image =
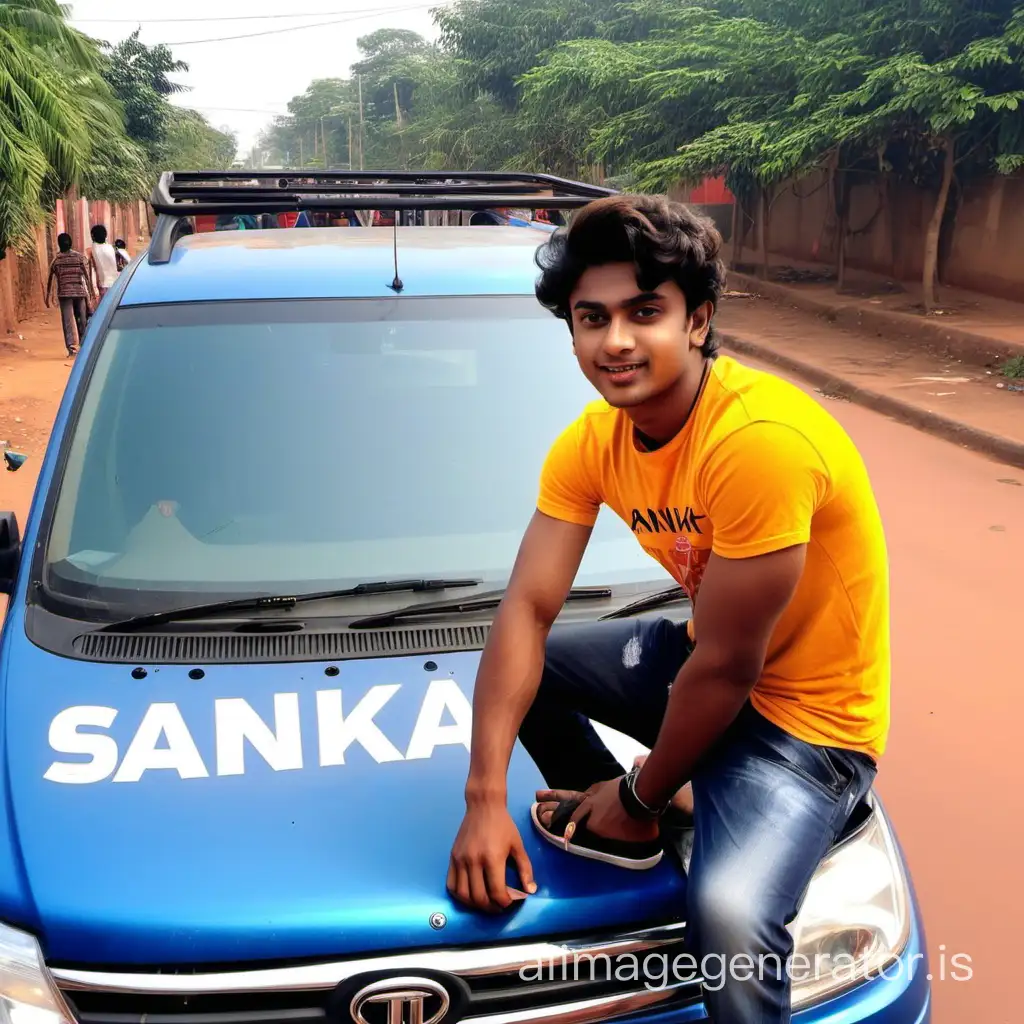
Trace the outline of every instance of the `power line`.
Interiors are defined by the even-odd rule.
[[[266,114],[283,117],[290,116],[286,111],[278,111],[260,108],[233,108],[213,106],[207,106],[189,105],[190,109],[205,111],[238,112]]]
[[[401,8],[389,8],[369,9],[363,14],[353,17],[348,17],[322,22],[298,26],[292,26],[259,32],[194,40],[172,41],[165,44],[169,47],[176,47],[237,40],[274,35],[314,28],[324,27],[361,20],[374,14],[391,14],[403,13],[415,10],[436,7],[436,3],[414,5]]]
[[[95,24],[156,24],[179,23],[219,22],[236,21],[290,19],[312,17],[329,17],[378,11],[385,13],[389,10],[402,10],[394,8],[368,8],[344,11],[323,11],[303,13],[275,14],[185,18],[150,18],[146,19],[124,18],[83,18],[73,17],[71,21]],[[422,6],[437,6],[436,3]]]

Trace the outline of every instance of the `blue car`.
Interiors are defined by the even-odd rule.
[[[503,915],[471,913],[445,891],[449,852],[464,810],[474,676],[488,629],[535,501],[539,469],[551,440],[593,395],[575,363],[566,327],[536,303],[534,253],[549,227],[453,225],[452,211],[506,208],[573,209],[605,191],[538,175],[325,174],[260,182],[248,172],[164,175],[154,194],[155,238],[103,299],[73,368],[25,524],[0,515],[0,584],[10,600],[0,643],[3,808],[0,831],[0,994],[13,1024],[249,1024],[581,1024],[621,1018],[644,1024],[703,1020],[702,987],[722,984],[721,971],[689,962],[685,949],[686,833],[665,837],[670,855],[644,873],[575,858],[541,840],[529,823],[538,770],[518,746],[509,769],[510,806],[533,863],[540,890]],[[794,924],[793,1018],[802,1024],[922,1024],[930,1019],[930,983],[922,920],[906,864],[882,803],[872,794],[823,861]],[[611,613],[688,617],[690,606],[617,518],[602,514],[560,623]],[[190,216],[387,206],[444,224],[195,233]],[[602,725],[601,731],[626,768],[642,748]]]

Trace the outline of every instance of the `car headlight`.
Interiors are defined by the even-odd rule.
[[[0,924],[0,1024],[75,1024],[75,1019],[45,966],[40,947],[32,935]]]
[[[877,801],[873,801],[873,812],[861,829],[826,855],[813,878],[797,917],[790,927],[794,940],[792,975],[792,1003],[794,1010],[827,998],[884,972],[906,947],[910,932],[910,896],[902,862],[888,823]]]

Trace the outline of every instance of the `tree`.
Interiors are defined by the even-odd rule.
[[[188,63],[175,58],[169,47],[163,44],[152,46],[142,43],[137,30],[114,46],[106,45],[104,76],[122,106],[127,134],[145,155],[147,167],[142,173],[143,184],[136,196],[145,194],[145,179],[152,179],[160,171],[170,169],[225,169],[231,165],[236,151],[236,139],[231,133],[217,130],[197,111],[171,104],[170,97],[186,92],[187,87],[173,79],[173,75],[188,71]],[[138,178],[134,165],[128,173],[118,176],[112,168],[104,168],[104,174],[121,184],[123,192],[129,190]]]
[[[437,100],[436,92],[430,92],[440,54],[436,47],[414,32],[402,29],[383,29],[357,39],[357,45],[364,56],[350,68],[356,83],[359,136],[362,163],[370,167],[406,168],[418,162],[419,140],[417,131],[405,131],[427,111],[426,99]]]
[[[463,0],[434,12],[442,36],[437,46],[404,29],[384,29],[358,39],[362,57],[351,67],[351,79],[320,80],[289,104],[289,115],[269,126],[261,141],[274,157],[286,162],[315,165],[326,133],[331,157],[347,151],[347,121],[353,118],[353,166],[449,169],[539,169],[582,177],[602,177],[602,169],[589,167],[584,154],[592,124],[589,106],[562,103],[538,113],[523,108],[520,76],[538,63],[544,51],[567,36],[601,32],[612,38],[637,38],[647,30],[643,16],[609,0]],[[325,80],[337,84],[331,102],[311,112],[302,108]]]
[[[946,17],[925,26],[918,21],[895,22],[906,34],[906,41],[920,44],[918,51],[895,46],[891,34],[879,38],[886,55],[876,56],[855,87],[827,98],[810,111],[801,132],[810,137],[831,140],[835,145],[877,150],[881,175],[891,173],[917,186],[935,189],[936,199],[924,239],[922,287],[925,312],[934,310],[940,235],[956,170],[965,175],[1008,173],[1024,164],[1019,107],[1024,98],[1024,9],[1014,12],[1010,5],[993,0],[982,11],[962,10],[960,5],[935,0],[931,17]],[[995,29],[993,35],[981,36],[978,32]]]
[[[922,281],[925,311],[933,311],[940,234],[956,169],[1008,173],[1024,164],[1019,108],[1024,98],[1024,10],[1010,15],[995,36],[954,39],[951,55],[930,62],[919,53],[897,54],[872,71],[853,96],[853,103],[868,112],[855,120],[857,133],[876,138],[884,134],[891,148],[899,142],[905,155],[900,169],[905,176],[921,177],[917,169],[924,164],[926,180],[938,181],[937,196],[925,236]],[[950,34],[956,34],[956,24],[949,24]]]
[[[270,150],[273,160],[294,167],[311,167],[324,166],[325,151],[329,162],[334,166],[348,165],[353,156],[349,153],[348,126],[350,117],[358,123],[358,105],[354,83],[345,78],[314,79],[303,94],[293,97],[288,104],[288,114],[275,120],[263,134],[260,143],[263,148]]]
[[[385,29],[357,39],[362,58],[352,66],[353,77],[314,80],[304,93],[289,100],[287,116],[277,118],[261,136],[261,145],[270,151],[273,158],[291,166],[323,167],[325,152],[330,166],[398,168],[423,165],[423,129],[428,111],[445,102],[438,88],[447,89],[452,85],[437,49],[416,33],[399,29]]]
[[[13,0],[0,3],[0,246],[13,245],[23,250],[31,246],[33,229],[53,207],[54,200],[83,178],[103,146],[108,159],[132,161],[116,100],[100,74],[101,60],[97,44],[67,24],[64,9],[54,0]]]
[[[850,39],[837,34],[816,42],[792,28],[705,7],[683,7],[660,0],[649,0],[630,9],[658,31],[634,42],[600,38],[565,42],[548,53],[542,63],[522,77],[525,107],[539,117],[541,110],[571,105],[591,127],[589,155],[631,172],[637,188],[667,190],[682,184],[697,184],[711,174],[723,174],[741,206],[758,209],[762,273],[766,272],[768,211],[774,188],[794,175],[804,174],[836,157],[834,140],[805,134],[806,111],[854,80],[867,61]],[[736,259],[744,231],[737,230],[733,254]]]
[[[459,101],[482,95],[490,95],[507,110],[514,110],[518,105],[520,94],[519,78],[538,63],[541,53],[565,40],[599,36],[619,20],[622,6],[615,0],[460,0],[453,4],[438,9],[435,14],[442,46],[455,62],[458,74]]]
[[[767,211],[774,187],[821,168],[828,172],[837,216],[840,279],[844,263],[849,169],[875,165],[883,177],[892,174],[938,191],[933,215],[924,243],[924,296],[926,311],[932,309],[939,238],[954,173],[1006,172],[1024,164],[1019,105],[1023,97],[1024,16],[1011,0],[988,0],[984,5],[945,0],[868,5],[856,0],[729,0],[688,8],[660,0],[644,0],[627,8],[657,29],[636,42],[599,34],[557,45],[521,78],[528,106],[535,112],[583,103],[596,115],[589,150],[599,158],[622,160],[642,188],[666,188],[722,172],[737,193],[758,192],[763,272],[767,257]]]
[[[126,129],[128,136],[145,147],[153,160],[166,135],[171,112],[168,97],[184,91],[185,87],[175,81],[169,76],[189,70],[185,61],[176,60],[166,45],[148,46],[140,41],[138,29],[113,47],[109,46],[103,73],[123,107]]]
[[[603,178],[605,168],[589,166],[586,151],[592,126],[604,119],[604,111],[586,99],[574,103],[569,96],[559,95],[556,103],[530,107],[524,102],[524,76],[541,62],[545,53],[563,41],[587,37],[631,40],[644,36],[653,26],[640,6],[605,0],[463,0],[436,11],[443,53],[450,70],[450,86],[445,101],[429,112],[432,141],[450,154],[473,152],[484,167],[546,170],[578,177]],[[486,121],[472,120],[478,114]]]
[[[402,29],[381,29],[357,40],[357,45],[363,55],[362,59],[352,65],[351,72],[361,86],[364,105],[364,118],[400,122],[402,110],[411,111],[414,94],[421,78],[424,63],[436,56],[436,48],[417,33]]]
[[[157,163],[164,168],[184,170],[221,170],[230,168],[235,158],[237,147],[237,137],[227,129],[217,130],[202,115],[191,109],[172,107],[166,120],[165,135],[158,148]]]

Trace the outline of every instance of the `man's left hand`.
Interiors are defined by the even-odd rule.
[[[648,841],[659,836],[659,827],[657,821],[643,822],[630,817],[626,812],[619,797],[619,778],[597,784],[588,789],[583,800],[575,810],[565,831],[565,837],[568,841],[580,823],[585,819],[587,829],[598,836],[632,842]]]

